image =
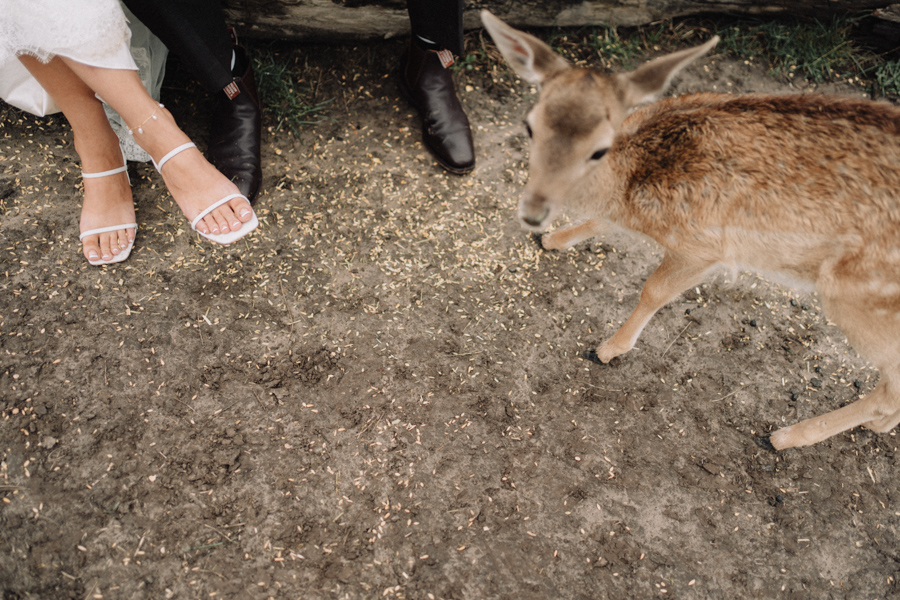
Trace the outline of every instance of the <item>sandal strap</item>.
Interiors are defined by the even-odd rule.
[[[90,173],[82,172],[82,178],[100,178],[109,176],[117,174],[123,172],[127,172],[127,165],[123,165],[122,167],[117,168],[101,172],[94,173]]]
[[[88,179],[105,177],[117,174],[125,171],[130,186],[130,177],[127,173],[127,160],[123,149],[120,146],[120,150],[122,154],[123,166],[102,172],[92,173],[86,173],[82,170],[82,178],[88,178]]]
[[[188,149],[197,146],[192,142],[188,142],[175,148],[168,153],[158,162],[151,160],[157,170],[161,173],[161,170],[165,164],[167,162],[172,158],[178,154]]]
[[[126,229],[131,228],[137,228],[137,223],[130,223],[128,224],[123,224],[105,227],[91,230],[83,232],[79,235],[79,240],[83,240],[87,236]]]
[[[196,224],[200,222],[205,217],[210,213],[219,207],[233,199],[239,197],[248,200],[244,195],[237,193],[226,196],[205,209],[194,218],[191,223],[192,229],[196,230]]]

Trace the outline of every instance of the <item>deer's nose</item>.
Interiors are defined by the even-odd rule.
[[[528,225],[532,227],[540,227],[545,221],[549,214],[549,209],[545,209],[537,216],[532,215],[528,214],[524,214],[521,219]]]
[[[543,225],[548,217],[550,212],[547,199],[544,195],[537,193],[530,193],[526,191],[521,203],[520,210],[520,217],[523,222],[530,227],[537,228]]]

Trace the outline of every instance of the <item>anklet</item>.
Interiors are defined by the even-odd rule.
[[[143,133],[143,126],[149,121],[158,119],[157,111],[165,106],[160,102],[158,105],[147,119],[146,119],[135,129],[139,133]],[[133,128],[128,128],[128,133],[133,136],[134,132]]]

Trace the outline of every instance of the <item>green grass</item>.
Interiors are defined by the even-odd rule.
[[[816,83],[849,80],[866,85],[874,95],[900,96],[900,59],[887,59],[863,48],[855,41],[854,34],[862,18],[846,16],[822,20],[783,19],[779,20],[745,19],[721,19],[717,21],[690,19],[665,21],[637,28],[603,26],[533,32],[573,63],[598,66],[617,71],[636,68],[650,55],[673,51],[688,45],[697,44],[718,33],[721,40],[714,52],[766,64],[773,75],[790,79],[798,77]],[[467,69],[476,71],[483,56],[494,57],[491,48],[483,43],[480,57],[466,60]]]
[[[829,21],[767,21],[756,23],[746,22],[723,28],[718,34],[723,38],[718,46],[719,50],[738,57],[753,58],[758,57],[767,60],[774,74],[790,77],[801,74],[812,82],[821,83],[859,74],[865,70],[864,64],[872,58],[856,47],[851,37],[854,22],[846,18],[834,18]]]
[[[845,17],[825,22],[817,21],[811,22],[789,21],[739,22],[720,28],[718,32],[722,39],[717,50],[737,57],[754,58],[767,61],[773,73],[787,77],[802,76],[815,83],[819,83],[844,79],[859,79],[874,95],[900,96],[900,59],[886,59],[861,47],[854,41],[853,30],[859,20]]]
[[[618,29],[613,27],[605,26],[594,28],[588,37],[588,43],[600,59],[606,62],[629,67],[637,60],[646,54],[646,49],[644,41],[641,36],[635,35],[624,37],[619,34]]]
[[[893,59],[895,60],[882,61],[877,64],[870,70],[869,74],[874,81],[873,85],[875,93],[881,95],[900,96],[900,59]]]
[[[480,66],[489,60],[486,51],[484,47],[480,47],[476,48],[471,48],[466,52],[465,56],[457,57],[451,69],[456,70],[465,70],[467,71],[478,70]]]
[[[556,28],[545,33],[540,31],[532,32],[549,44],[552,49],[571,62],[580,65],[603,66],[609,69],[615,68],[626,69],[638,65],[642,57],[647,55],[640,36],[627,33],[619,28],[608,26],[591,26],[577,29],[562,29]]]
[[[299,76],[300,69],[290,50],[279,51],[271,45],[255,45],[251,52],[257,84],[266,117],[274,121],[276,132],[286,128],[296,135],[303,126],[319,123],[324,119],[323,111],[333,99],[315,101],[312,87],[302,81]]]

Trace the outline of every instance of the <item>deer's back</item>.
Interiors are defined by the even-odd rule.
[[[848,245],[900,241],[900,109],[887,104],[817,95],[772,96],[768,95],[735,96],[712,94],[700,94],[664,100],[635,112],[626,120],[609,156],[616,183],[611,218],[662,242],[676,234],[685,238],[729,230],[751,236],[762,245],[772,236],[800,236],[809,244],[833,244],[837,239]]]

